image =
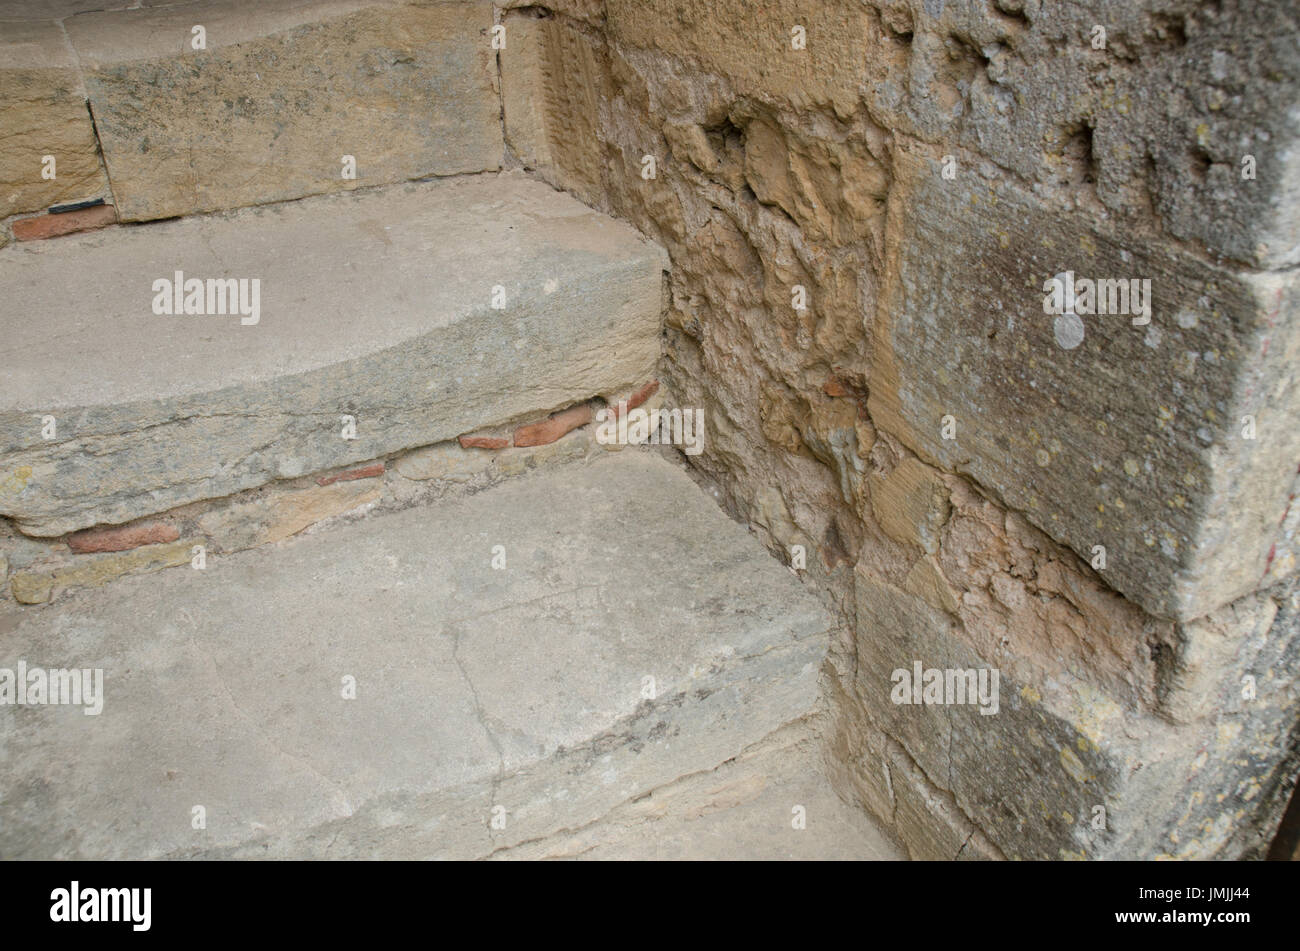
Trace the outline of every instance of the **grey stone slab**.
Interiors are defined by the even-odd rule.
[[[1090,563],[1097,545],[1107,550],[1102,579],[1158,617],[1195,618],[1254,589],[1266,570],[1300,454],[1300,392],[1294,372],[1300,338],[1294,331],[1300,308],[1300,283],[1293,274],[1242,272],[1211,263],[1183,251],[1138,243],[1121,230],[1089,217],[1045,208],[1023,189],[970,171],[945,181],[938,162],[902,161],[892,201],[903,212],[895,270],[880,310],[876,380],[870,393],[873,418],[944,468],[963,471]],[[1045,312],[1045,282],[1066,271],[1083,280],[1149,281],[1151,314],[1084,314],[1074,323]]]
[[[54,535],[95,523],[118,522],[187,502],[452,438],[460,433],[550,411],[594,395],[624,391],[649,379],[658,356],[664,253],[630,229],[538,183],[509,175],[402,187],[18,246],[0,254],[0,323],[8,332],[0,351],[0,511],[30,534]],[[155,315],[152,284],[177,272],[193,278],[243,278],[260,280],[260,320],[245,326],[240,315]],[[57,420],[56,439],[43,439],[41,421],[48,414]],[[356,419],[356,439],[343,439],[343,415]],[[493,309],[493,287],[504,287],[504,308]]]
[[[818,602],[677,467],[650,453],[632,451],[553,469],[431,508],[407,510],[303,536],[282,544],[128,580],[39,609],[3,609],[0,666],[103,667],[105,702],[99,717],[70,707],[26,706],[0,709],[0,857],[278,856],[471,857],[585,825],[632,798],[728,760],[814,710],[830,621]],[[192,828],[193,806],[206,808],[207,829]],[[342,698],[344,676],[356,677],[356,699]],[[504,809],[505,828],[489,827],[495,805]],[[496,544],[504,547],[505,567],[491,567]]]

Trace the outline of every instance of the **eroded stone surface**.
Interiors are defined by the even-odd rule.
[[[895,169],[900,228],[895,240],[897,277],[887,288],[870,405],[874,420],[947,468],[964,471],[1088,561],[1105,547],[1104,579],[1153,613],[1176,618],[1193,618],[1253,590],[1264,573],[1300,455],[1300,396],[1292,370],[1300,353],[1300,286],[1293,277],[1230,272],[1171,249],[1130,245],[1126,234],[1046,210],[1019,188],[971,173],[945,182],[940,161],[907,161]],[[1150,281],[1150,311],[1084,316],[1082,342],[1063,346],[1059,318],[1044,313],[1045,284],[1064,271],[1082,278]]]
[[[586,824],[639,795],[735,757],[772,732],[813,712],[828,619],[814,599],[676,467],[648,453],[624,453],[540,474],[446,504],[374,518],[258,551],[208,559],[206,570],[183,569],[121,582],[39,611],[4,616],[6,660],[104,669],[105,701],[99,717],[68,707],[21,707],[0,728],[5,761],[0,849],[8,857],[278,856],[473,857]],[[664,519],[624,518],[629,504],[675,515]],[[207,829],[190,827],[193,804],[206,805]],[[495,805],[505,809],[505,829],[489,827]],[[344,677],[355,677],[356,699],[343,699]],[[492,567],[496,544],[505,544],[504,568]]]

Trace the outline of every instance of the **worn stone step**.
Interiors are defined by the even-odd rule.
[[[0,706],[0,858],[192,856],[473,857],[582,827],[643,794],[717,766],[814,713],[830,621],[817,600],[675,465],[648,451],[631,450],[537,473],[459,500],[372,518],[254,550],[123,582],[39,609],[0,608],[0,666],[103,670],[102,711],[93,717],[74,706]],[[343,698],[345,678],[355,678],[355,699]],[[206,828],[193,827],[200,806]]]
[[[29,535],[52,536],[99,523],[118,523],[183,504],[455,437],[459,434],[627,389],[651,377],[657,357],[666,255],[631,229],[517,173],[387,188],[12,246],[0,253],[0,327],[0,511]],[[165,315],[179,271],[182,281],[245,280],[247,315]],[[221,305],[203,284],[202,305]]]
[[[111,193],[121,220],[137,221],[219,210],[439,175],[494,171],[501,168],[504,150],[493,35],[493,6],[486,2],[400,2],[396,0],[202,0],[180,4],[78,3],[37,4],[26,0],[0,0],[0,115],[7,138],[1,163],[0,214],[40,210],[62,198]],[[42,177],[42,155],[55,155],[61,173],[56,181]]]

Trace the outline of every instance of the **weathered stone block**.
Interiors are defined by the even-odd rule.
[[[79,558],[70,564],[50,568],[20,570],[10,580],[10,589],[15,600],[25,604],[38,604],[48,602],[56,592],[66,588],[98,587],[125,575],[184,565],[191,562],[193,546],[203,543],[202,538],[189,538],[162,545],[151,545],[127,551]]]
[[[917,546],[932,554],[939,548],[939,534],[950,509],[947,490],[937,471],[910,457],[901,461],[888,475],[870,480],[872,511],[886,533],[897,541]]]
[[[500,56],[506,140],[526,166],[537,168],[545,177],[593,205],[604,205],[604,170],[601,104],[614,94],[604,45],[553,19],[536,19],[515,14],[507,18],[507,46]]]
[[[996,713],[986,715],[979,704],[905,704],[893,702],[891,672],[902,668],[977,670],[1001,665],[972,651],[959,624],[910,595],[876,580],[859,568],[856,578],[860,660],[858,694],[871,720],[899,742],[930,783],[951,795],[958,810],[1010,858],[1232,857],[1241,854],[1240,830],[1275,824],[1277,815],[1257,815],[1259,789],[1286,758],[1285,744],[1300,697],[1300,642],[1293,617],[1281,618],[1252,666],[1262,687],[1252,699],[1222,695],[1214,717],[1183,728],[1125,706],[1083,681],[1065,674],[1031,685],[1010,677],[1002,664]],[[906,771],[891,769],[894,794],[901,807],[911,794],[915,829],[904,840],[928,843],[946,826],[958,836],[965,827],[952,813],[927,804],[935,795],[901,790]],[[951,836],[932,846],[937,855],[952,844]]]
[[[86,69],[86,81],[121,219],[143,220],[292,199],[312,194],[433,176],[498,169],[503,153],[494,53],[490,46],[491,6],[485,3],[440,4],[426,7],[376,5],[339,17],[359,4],[337,3],[322,9],[278,3],[250,18],[246,8],[220,4],[202,12],[209,48],[195,51],[188,45],[196,12],[185,7],[113,11],[69,19],[68,32]],[[355,179],[343,178],[345,155],[355,157]]]
[[[1300,262],[1300,118],[1292,107],[1300,90],[1300,17],[1292,5],[1241,0],[1180,6],[1159,0],[1092,0],[1070,3],[1028,1],[1013,7],[981,0],[890,0],[867,28],[862,93],[877,121],[954,153],[958,145],[1040,184],[1043,195],[1101,205],[1124,220],[1148,224],[1154,211],[1161,230],[1233,260],[1273,269]]]
[[[0,126],[4,143],[0,151],[0,219],[15,214],[42,210],[50,206],[108,196],[108,183],[100,165],[93,125],[76,63],[68,51],[58,24],[50,22],[6,22],[0,40]],[[43,176],[46,155],[54,157],[52,180]]]
[[[607,0],[607,21],[610,37],[626,47],[658,49],[729,79],[740,92],[762,100],[800,107],[832,105],[843,116],[856,111],[863,64],[868,58],[871,15],[866,5],[845,0],[826,0],[813,4],[776,0],[757,6],[744,0],[720,0],[702,5],[691,0]],[[806,43],[800,48],[793,30],[801,26]]]
[[[1087,561],[1106,548],[1102,578],[1157,616],[1194,618],[1253,589],[1263,575],[1300,455],[1300,386],[1292,370],[1300,356],[1300,282],[1293,275],[1238,273],[1164,246],[1134,245],[1132,237],[1100,223],[1054,211],[1008,182],[985,179],[971,170],[945,181],[938,162],[901,160],[892,199],[898,218],[888,284],[878,309],[878,351],[869,407],[877,424],[944,468],[962,470]],[[1067,270],[1089,280],[1149,280],[1150,322],[1140,313],[1070,318],[1045,314],[1046,282]]]

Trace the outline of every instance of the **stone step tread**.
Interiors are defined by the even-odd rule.
[[[0,510],[33,534],[57,534],[98,522],[120,522],[188,502],[455,437],[461,433],[645,382],[657,358],[665,253],[634,230],[518,173],[395,186],[13,246],[0,253],[0,322],[7,330],[0,354],[0,471],[30,470],[18,483],[0,476]],[[238,315],[156,315],[154,281],[175,281],[176,271],[184,278],[259,280],[258,323]],[[357,419],[357,439],[340,439],[344,413]],[[57,439],[42,439],[41,417],[55,416]],[[504,289],[503,308],[492,307],[496,287]]]
[[[518,345],[507,331],[523,297],[530,302],[556,295],[572,306],[578,280],[611,269],[635,270],[661,265],[660,252],[631,228],[523,176],[502,175],[403,185],[13,246],[0,255],[0,319],[7,331],[1,347],[0,410],[40,411],[195,394],[322,367],[387,348],[491,308],[493,286],[504,286],[503,335],[493,346]],[[173,281],[177,270],[187,279],[243,278],[260,282],[260,318],[254,327],[238,316],[155,314],[153,281]]]
[[[649,452],[627,451],[537,473],[482,493],[305,535],[284,544],[125,581],[39,609],[2,608],[0,667],[103,668],[105,705],[98,717],[69,706],[10,706],[0,718],[0,857],[131,857],[202,854],[313,854],[471,857],[586,824],[645,791],[718,764],[814,709],[829,620],[817,601],[676,466]],[[506,829],[488,828],[494,804],[506,809]],[[207,829],[191,829],[191,809],[206,809]],[[356,700],[343,699],[343,677],[356,677]],[[642,696],[653,677],[655,700]]]

